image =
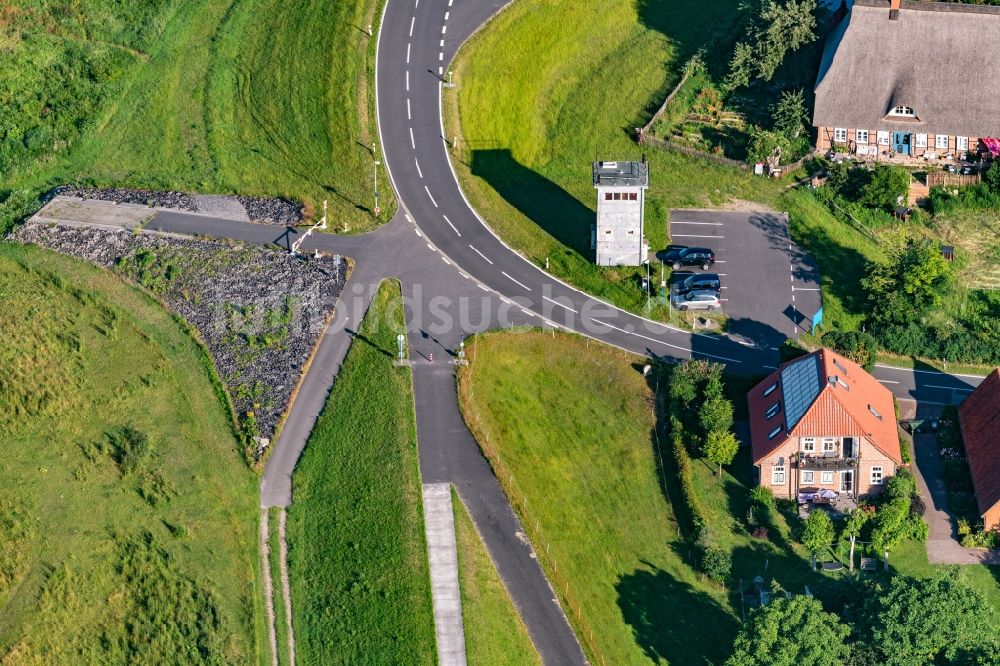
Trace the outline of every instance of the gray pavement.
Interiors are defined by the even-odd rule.
[[[459,579],[457,546],[450,484],[446,483],[423,484],[423,510],[428,553],[436,639],[440,666],[463,666],[467,663]]]

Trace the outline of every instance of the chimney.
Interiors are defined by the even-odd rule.
[[[890,9],[889,16],[890,20],[897,20],[899,15],[900,10],[901,0],[890,0]]]

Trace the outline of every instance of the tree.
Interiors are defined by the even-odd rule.
[[[808,120],[808,116],[803,89],[791,91],[783,91],[778,101],[771,108],[774,130],[785,136],[788,140],[793,141],[805,133]]]
[[[878,350],[878,344],[875,338],[869,333],[858,331],[830,331],[821,336],[824,345],[835,350],[864,368],[867,372],[871,372],[876,361]]]
[[[702,404],[699,410],[699,420],[704,432],[708,435],[714,432],[728,432],[733,424],[733,407],[732,402],[720,396],[707,398]]]
[[[713,431],[708,434],[705,447],[705,456],[709,461],[718,465],[720,479],[722,472],[722,465],[726,465],[731,464],[738,450],[739,446],[737,438],[732,432],[724,431]]]
[[[910,175],[905,168],[879,164],[867,172],[867,182],[861,187],[857,202],[870,208],[878,208],[890,213],[895,211],[899,204],[900,200],[905,201],[909,189]]]
[[[984,176],[984,181],[991,191],[996,193],[1000,193],[1000,160],[994,160],[990,167],[986,172]]]
[[[777,597],[767,605],[754,610],[748,620],[735,639],[732,656],[725,662],[725,666],[841,666],[850,655],[850,647],[845,643],[851,631],[836,615],[825,611],[820,602],[813,598],[804,596],[795,596],[790,598]]]
[[[750,130],[749,142],[747,149],[747,161],[752,162],[765,162],[775,154],[775,150],[780,148],[782,154],[787,154],[790,149],[789,141],[783,134],[754,126]]]
[[[886,262],[869,263],[868,275],[860,280],[867,291],[871,307],[871,320],[877,325],[902,325],[912,322],[932,306],[940,302],[943,293],[950,282],[951,269],[935,242],[910,238],[889,248],[890,259]]]
[[[732,557],[731,552],[717,545],[712,545],[705,549],[702,558],[702,569],[707,576],[713,580],[724,584],[731,572],[732,562]]]
[[[802,543],[810,553],[812,557],[812,566],[815,570],[817,555],[831,547],[834,540],[835,532],[832,521],[827,513],[819,508],[810,512],[804,523],[802,538]]]
[[[849,570],[854,571],[854,565],[855,543],[860,534],[862,529],[872,516],[872,512],[868,506],[860,506],[848,514],[847,518],[844,524],[844,535],[848,536],[850,540],[850,559]]]
[[[965,582],[957,568],[952,567],[923,580],[896,575],[886,591],[876,597],[872,608],[876,615],[869,618],[871,650],[880,656],[880,663],[890,666],[942,663],[942,658],[950,663],[978,663],[971,659],[959,661],[960,656],[966,658],[972,654],[985,656],[998,648],[995,612],[979,592]]]
[[[901,498],[905,498],[909,499],[916,494],[916,483],[914,475],[909,469],[903,467],[898,469],[894,475],[888,480],[886,488],[886,496],[892,499]]]
[[[750,0],[741,7],[745,14],[751,17],[747,30],[747,39],[737,44],[730,65],[728,84],[733,88],[749,85],[752,80],[770,81],[784,60],[787,54],[816,39],[816,0],[788,0],[781,2],[774,0]]]
[[[871,537],[873,547],[880,553],[887,552],[907,536],[910,499],[907,497],[892,499],[881,506],[877,511],[873,520],[874,525]]]

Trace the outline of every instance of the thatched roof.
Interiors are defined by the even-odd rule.
[[[837,127],[947,134],[978,137],[1000,136],[1000,7],[903,0],[898,20],[890,20],[888,0],[856,0],[851,11],[828,37],[817,81],[813,124],[818,127]],[[898,105],[914,108],[917,120],[884,120],[888,112]]]

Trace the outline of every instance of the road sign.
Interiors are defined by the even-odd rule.
[[[811,330],[811,334],[815,334],[816,326],[822,326],[823,322],[823,309],[821,306],[813,316],[811,322],[812,326]]]

